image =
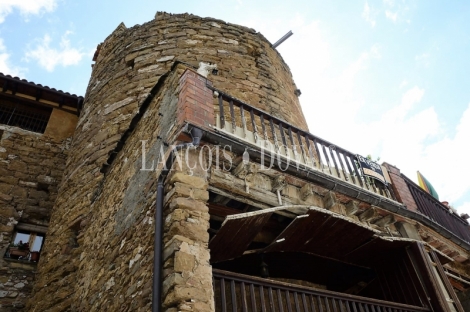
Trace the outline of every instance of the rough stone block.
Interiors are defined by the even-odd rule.
[[[174,265],[174,269],[176,272],[180,272],[191,271],[193,270],[196,263],[196,259],[195,259],[194,255],[189,254],[181,251],[177,251],[175,254]]]
[[[170,183],[180,182],[191,186],[195,188],[203,189],[207,189],[208,185],[207,181],[204,179],[200,177],[194,176],[190,176],[180,172],[177,172],[171,176],[170,179]]]

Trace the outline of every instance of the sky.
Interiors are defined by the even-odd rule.
[[[83,96],[91,73],[92,56],[96,48],[122,21],[128,27],[150,21],[158,10],[173,13],[190,13],[203,17],[212,17],[253,28],[273,43],[290,30],[295,34],[277,48],[290,68],[297,86],[301,91],[300,101],[311,133],[357,154],[368,155],[396,166],[409,178],[417,182],[416,171],[420,171],[433,185],[442,201],[446,200],[460,212],[470,213],[470,168],[468,164],[470,131],[470,1],[406,0],[333,1],[315,0],[268,1],[260,0],[190,1],[28,0],[0,0],[0,72]]]

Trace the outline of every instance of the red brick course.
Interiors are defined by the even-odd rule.
[[[190,69],[187,69],[180,78],[179,83],[180,93],[179,91],[178,112],[177,123],[188,122],[197,126],[208,127],[213,125],[215,121],[214,112],[212,91],[206,86],[207,84],[211,85],[211,82],[204,77],[195,72]]]
[[[392,186],[398,201],[405,205],[408,209],[414,211],[418,211],[416,203],[409,189],[407,184],[403,178],[402,179],[401,173],[399,169],[387,163],[384,163],[384,166],[388,169],[390,177],[392,182]]]

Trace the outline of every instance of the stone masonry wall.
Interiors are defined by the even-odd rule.
[[[70,142],[67,138],[58,140],[41,134],[23,130],[19,128],[0,125],[0,278],[0,310],[7,311],[16,307],[20,308],[24,306],[32,287],[33,272],[36,268],[36,264],[18,264],[14,260],[4,259],[5,253],[13,237],[15,226],[18,222],[42,226],[48,226],[52,208],[57,195],[58,184],[61,179]]]
[[[168,95],[151,102],[147,110],[148,100],[160,89],[164,77],[179,60],[197,68],[200,62],[218,63],[219,75],[209,75],[215,86],[301,128],[307,128],[298,100],[294,93],[295,87],[289,70],[278,53],[270,45],[263,36],[251,29],[208,18],[204,19],[188,14],[174,15],[158,13],[154,21],[128,28],[121,24],[100,46],[85,98],[84,105],[75,133],[70,153],[53,212],[37,281],[34,288],[34,295],[28,307],[30,311],[65,311],[72,306],[78,311],[108,307],[133,302],[124,309],[143,308],[148,304],[148,284],[151,273],[148,269],[151,232],[129,230],[152,221],[150,206],[155,187],[155,174],[143,178],[136,155],[142,150],[140,140],[147,140],[149,150],[157,149],[166,138],[171,143],[170,139],[176,117],[169,116],[170,109],[161,110],[162,105],[173,105],[173,97]],[[110,168],[108,162],[123,136],[136,126],[147,128],[134,131]],[[125,286],[127,292],[114,299],[113,294]],[[78,279],[79,285],[75,290],[72,286]],[[146,111],[140,123],[135,121]],[[143,264],[133,266],[140,258]]]
[[[79,218],[66,219],[66,215],[60,215],[62,224],[53,225],[58,231],[50,235],[42,256],[47,259],[46,264],[40,267],[40,275],[35,285],[34,297],[29,302],[28,311],[62,311],[72,309],[76,311],[148,311],[150,304],[151,284],[152,280],[154,215],[156,181],[157,177],[154,169],[166,148],[164,143],[174,141],[173,135],[179,125],[175,122],[178,102],[178,87],[179,79],[184,71],[184,66],[178,66],[161,87],[127,140],[106,174],[100,173],[101,177],[89,199],[87,209],[83,209]],[[68,198],[63,198],[59,195],[57,202],[68,203]],[[145,164],[141,158],[145,149]],[[56,221],[53,216],[52,224]]]

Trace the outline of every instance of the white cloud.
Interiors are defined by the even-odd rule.
[[[458,207],[456,208],[458,208],[458,212],[459,214],[464,213],[466,213],[470,215],[470,202],[466,202],[464,203]]]
[[[19,10],[22,15],[27,16],[33,14],[39,14],[43,12],[52,12],[57,5],[57,0],[0,0],[0,23],[3,23],[7,15],[9,15],[14,9]]]
[[[78,64],[85,54],[81,48],[75,48],[71,47],[69,38],[67,37],[72,33],[68,30],[62,37],[58,48],[49,47],[52,41],[51,37],[47,33],[44,37],[34,49],[29,49],[25,55],[25,59],[28,61],[32,59],[37,61],[41,67],[45,68],[47,71],[52,72],[57,65],[68,66]]]
[[[13,76],[19,76],[24,77],[24,74],[26,70],[24,68],[20,68],[16,66],[12,65],[9,59],[10,58],[10,54],[8,53],[6,48],[3,43],[3,39],[0,38],[0,72]]]
[[[370,23],[372,27],[375,27],[376,23],[375,17],[375,13],[373,12],[372,11],[368,3],[369,2],[365,2],[362,14],[362,16],[366,21]]]
[[[386,19],[390,20],[395,23],[399,21],[405,21],[408,25],[411,21],[407,16],[410,12],[410,2],[405,0],[398,2],[391,0],[383,0],[384,7],[384,12]],[[411,3],[411,7],[415,7],[416,4]]]
[[[423,151],[423,157],[421,167],[426,169],[420,169],[432,183],[439,195],[441,200],[447,200],[452,204],[462,199],[466,195],[470,194],[470,183],[467,182],[470,175],[470,168],[466,165],[468,156],[468,144],[470,136],[470,104],[469,104],[455,128],[455,135],[451,137],[447,135],[427,146]],[[460,209],[459,207],[454,207]]]
[[[430,57],[429,53],[425,53],[415,56],[415,59],[418,64],[423,66],[424,67],[429,67],[430,63]]]
[[[398,21],[397,20],[398,14],[398,12],[396,12],[394,13],[388,10],[386,10],[385,13],[386,18],[393,21],[394,22]]]

